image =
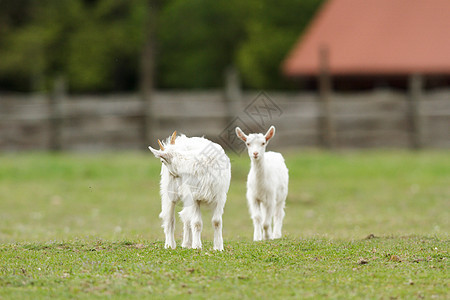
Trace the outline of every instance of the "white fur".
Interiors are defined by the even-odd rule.
[[[202,247],[201,238],[202,222],[200,206],[205,204],[213,209],[212,223],[214,228],[214,250],[223,251],[222,224],[222,216],[231,177],[231,170],[230,161],[221,146],[204,138],[196,137],[189,138],[182,135],[177,137],[174,144],[170,144],[169,139],[163,144],[165,151],[149,148],[157,158],[160,158],[162,163],[160,189],[162,204],[162,209],[160,216],[166,237],[165,248],[176,248],[176,243],[174,238],[175,222],[175,206],[177,202],[182,201],[183,209],[179,214],[184,226],[182,247],[198,249]]]
[[[275,127],[272,126],[265,135],[260,133],[245,135],[239,127],[236,128],[236,133],[238,137],[246,143],[251,162],[251,166],[247,182],[247,198],[250,214],[253,221],[254,229],[254,235],[253,240],[258,241],[264,239],[280,238],[284,214],[285,202],[288,192],[288,171],[283,157],[280,153],[274,152],[264,152],[269,141],[275,135]],[[274,226],[272,231],[272,221]]]

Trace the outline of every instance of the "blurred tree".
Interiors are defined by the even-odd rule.
[[[11,26],[0,40],[0,78],[15,78],[17,82],[10,82],[11,86],[26,90],[48,88],[54,78],[62,75],[67,77],[70,88],[75,91],[96,91],[117,90],[135,88],[137,83],[137,71],[140,58],[136,55],[142,47],[143,41],[143,28],[146,19],[145,0],[123,0],[109,1],[93,0],[89,1],[71,0],[54,1],[50,0],[19,0],[27,4],[21,8],[29,18],[17,26]],[[15,5],[6,5],[13,12]],[[27,79],[31,83],[27,86],[23,84]],[[9,4],[15,0],[4,1]],[[3,21],[8,18],[0,17]]]
[[[0,88],[26,91],[49,89],[56,77],[64,76],[67,80],[69,89],[74,92],[94,92],[136,90],[145,81],[144,74],[150,74],[154,85],[158,88],[215,88],[223,86],[225,69],[234,65],[243,75],[244,86],[250,88],[285,88],[290,86],[280,75],[280,63],[323,0],[280,0],[276,2],[265,0],[113,0],[0,0]],[[145,54],[151,48],[153,59],[151,63],[152,74],[143,72],[147,68]],[[149,25],[158,29],[152,35],[151,47],[149,49]],[[157,5],[159,14],[152,16],[153,11],[148,9],[148,5]]]
[[[276,2],[268,0],[247,0],[252,2],[252,8],[251,13],[246,22],[246,27],[248,36],[239,51],[237,59],[239,68],[246,86],[259,89],[272,89],[293,87],[293,84],[282,77],[280,67],[283,60],[290,50],[298,38],[300,33],[304,30],[316,11],[324,0],[280,0]]]
[[[94,3],[91,9],[84,8],[82,13],[84,20],[72,33],[68,43],[67,72],[69,80],[75,90],[123,90],[137,87],[138,82],[140,58],[139,54],[145,41],[144,27],[146,23],[146,0],[116,0],[114,1],[89,1]]]
[[[245,38],[245,21],[249,8],[247,1],[233,0],[218,0],[214,1],[206,0],[172,0],[162,9],[160,17],[161,21],[159,33],[160,48],[159,65],[159,86],[166,88],[201,88],[222,87],[224,79],[224,71],[229,65],[234,63],[237,50]]]
[[[33,0],[7,0],[1,1],[0,18],[0,79],[3,84],[13,89],[28,83],[30,73],[39,71],[42,62],[38,60],[31,61],[27,58],[29,54],[29,49],[39,42],[30,34],[23,33],[23,28],[29,23],[32,13]],[[21,68],[24,64],[34,63],[33,67]],[[24,57],[16,52],[18,48],[23,49]],[[20,33],[21,37],[13,38],[15,32]]]

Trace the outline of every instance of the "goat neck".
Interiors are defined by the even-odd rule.
[[[253,172],[257,180],[256,181],[258,185],[265,185],[265,177],[266,179],[265,172],[266,172],[264,162],[264,156],[262,156],[258,159],[255,159],[251,158],[251,169]]]

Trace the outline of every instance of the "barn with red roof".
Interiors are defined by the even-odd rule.
[[[429,80],[448,86],[450,80],[450,0],[328,0],[322,7],[307,30],[300,38],[286,58],[282,66],[283,74],[288,77],[299,78],[314,78],[320,73],[319,49],[327,49],[329,73],[335,78],[376,80],[382,78],[386,80],[403,78],[405,83],[409,75],[416,74],[422,75]]]

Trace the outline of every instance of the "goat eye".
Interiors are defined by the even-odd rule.
[[[263,147],[266,143],[264,142],[262,143]]]
[[[251,143],[246,143],[247,146],[251,145],[249,144]]]

